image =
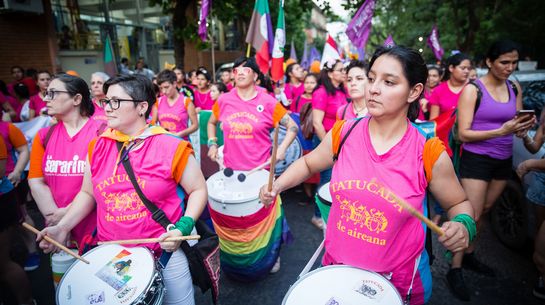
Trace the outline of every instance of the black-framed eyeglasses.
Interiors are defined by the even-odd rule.
[[[101,108],[105,108],[109,104],[112,110],[116,110],[119,109],[121,102],[129,102],[138,103],[143,101],[129,99],[125,99],[114,98],[110,99],[100,99],[99,102]]]
[[[44,97],[47,99],[52,100],[54,99],[57,93],[69,93],[69,94],[71,93],[67,91],[57,90],[47,90],[45,93]]]

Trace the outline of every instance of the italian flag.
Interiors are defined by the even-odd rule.
[[[256,60],[261,72],[266,73],[269,71],[272,47],[269,39],[273,38],[272,25],[270,18],[270,14],[268,2],[267,0],[256,0],[250,24],[246,38],[246,42],[252,45],[256,50]]]
[[[284,0],[280,0],[280,6],[278,16],[277,26],[275,34],[272,56],[271,78],[276,82],[283,78],[284,73],[283,70],[284,53],[285,41],[285,30],[284,5]]]
[[[340,59],[340,54],[339,54],[336,42],[330,34],[328,34],[327,37],[324,47],[320,67],[324,68],[323,67],[325,62],[329,60],[335,60]]]

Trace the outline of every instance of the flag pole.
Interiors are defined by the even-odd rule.
[[[248,42],[247,48],[246,57],[250,57],[251,48],[251,44],[249,43]]]
[[[212,70],[212,76],[213,82],[216,82],[216,76],[215,59],[215,55],[214,36],[214,22],[212,17],[211,19],[211,31],[210,35],[211,49]]]

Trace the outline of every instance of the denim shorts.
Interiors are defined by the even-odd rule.
[[[533,175],[534,175],[532,183],[529,186],[526,195],[527,199],[533,203],[545,207],[545,172],[534,172]]]

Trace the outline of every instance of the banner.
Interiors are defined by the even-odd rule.
[[[434,25],[431,33],[427,40],[427,44],[429,45],[438,61],[439,60],[441,60],[444,54],[444,51],[439,42],[439,36],[438,32],[437,27],[438,26]]]
[[[350,22],[345,32],[356,48],[365,48],[366,43],[368,39],[372,25],[372,20],[375,4],[375,0],[366,0],[365,2],[359,9]]]
[[[293,60],[298,61],[298,58],[297,58],[295,46],[293,40],[291,40],[290,53],[290,57],[288,58],[295,59]],[[305,45],[306,47],[306,44]]]
[[[320,65],[321,69],[327,61],[340,59],[340,55],[338,51],[337,45],[335,41],[332,36],[328,34],[327,37],[324,47],[323,53]]]

